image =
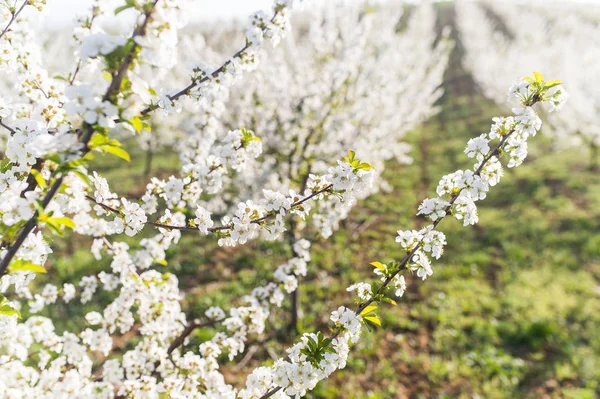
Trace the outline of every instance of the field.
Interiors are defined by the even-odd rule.
[[[354,347],[347,367],[322,383],[307,397],[318,398],[591,398],[600,396],[600,193],[600,172],[589,167],[588,155],[583,148],[557,149],[543,133],[530,141],[530,156],[521,168],[505,170],[505,178],[479,208],[480,223],[469,230],[453,219],[440,224],[448,239],[445,256],[436,264],[434,274],[425,284],[414,276],[409,279],[409,291],[396,307],[386,306],[380,315],[386,328],[367,335]],[[491,117],[508,113],[482,96],[470,76],[461,66],[462,50],[459,42],[454,50],[444,84],[445,94],[439,102],[442,111],[409,137],[414,161],[411,165],[390,164],[384,174],[391,188],[362,202],[329,241],[314,241],[308,277],[300,283],[300,322],[290,328],[289,302],[271,315],[265,334],[251,338],[241,361],[224,366],[229,383],[241,385],[249,371],[284,354],[283,349],[296,340],[299,333],[327,329],[327,314],[340,304],[351,304],[352,296],[344,287],[371,274],[370,261],[400,260],[405,254],[394,240],[395,230],[421,227],[425,220],[413,216],[420,201],[434,193],[439,177],[453,170],[470,166],[463,152],[468,139],[488,130]],[[228,308],[234,298],[240,298],[271,274],[275,267],[290,257],[289,249],[277,243],[254,243],[236,250],[219,248],[214,239],[189,233],[168,257],[165,269],[178,275],[189,319],[214,305]],[[75,237],[54,243],[57,255],[46,266],[61,284],[108,268],[107,260],[96,262],[86,249],[88,238]],[[144,191],[145,152],[132,150],[132,163],[125,168],[121,159],[99,158],[95,164],[106,176],[116,192],[138,195]],[[58,330],[76,327],[93,305],[74,304],[46,309],[44,314],[54,319]],[[152,158],[152,172],[165,178],[177,170],[177,155],[161,152]],[[451,7],[439,6],[439,21],[454,23]],[[191,345],[213,336],[211,328],[196,330]],[[110,294],[103,293],[99,300],[110,300]],[[136,342],[123,340],[129,348]]]

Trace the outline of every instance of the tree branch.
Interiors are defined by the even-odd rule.
[[[164,224],[157,222],[148,221],[144,224],[160,228],[171,230],[192,231],[198,231],[199,228],[187,226],[176,226]],[[291,209],[301,205],[311,199],[332,189],[333,185],[331,184],[326,187],[307,196],[306,197],[291,204]],[[100,206],[104,209],[113,213],[121,215],[121,211],[113,207],[97,201],[91,195],[86,195],[86,199]],[[231,230],[235,227],[231,222],[230,224],[208,228],[208,232],[213,232]],[[275,216],[275,213],[270,213],[257,219],[252,220],[250,223],[259,224]]]
[[[2,121],[2,118],[0,118],[0,126],[4,127],[7,130],[12,134],[10,135],[14,135],[17,132],[14,129],[7,125]]]
[[[16,241],[7,250],[6,254],[0,263],[0,276],[4,275],[10,263],[27,237],[33,230],[36,226],[39,215],[39,211],[36,210],[34,214],[23,227]],[[135,57],[138,45],[135,42],[125,59],[121,64],[116,75],[113,79],[103,98],[109,102],[112,98],[120,89],[121,84]],[[57,178],[44,198],[42,204],[44,210],[59,190],[64,180],[64,176]],[[134,32],[132,36],[134,38],[141,35],[145,35],[148,22],[155,7],[159,0],[155,0],[152,6],[146,11],[144,22]],[[94,126],[86,124],[83,129],[83,133],[79,141],[83,144],[85,154],[89,151],[88,144],[94,133]]]
[[[228,66],[237,58],[241,58],[245,51],[251,47],[252,43],[246,40],[246,44],[237,52],[236,52],[232,58],[228,60],[219,68],[203,78],[198,80],[193,80],[189,85],[173,95],[169,96],[170,101],[175,101],[181,97],[189,94],[191,90],[205,82],[220,75],[221,73],[225,72]],[[150,113],[159,108],[160,107],[156,104],[149,106],[141,111],[141,115],[146,115]],[[272,24],[280,12],[276,11],[270,21]],[[266,27],[262,28],[262,30],[265,31]]]
[[[186,338],[196,329],[206,327],[213,326],[223,320],[210,320],[202,323],[198,320],[194,320],[193,322],[186,326],[180,335],[172,342],[167,351],[167,354],[170,355],[176,349],[183,344]]]
[[[29,0],[26,0],[17,11],[12,13],[12,16],[6,27],[4,29],[0,34],[0,39],[7,33],[13,23],[17,18],[18,16],[29,3]]]

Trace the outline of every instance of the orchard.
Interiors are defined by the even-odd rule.
[[[600,268],[600,183],[597,173],[600,142],[600,86],[593,83],[600,72],[600,13],[582,5],[455,0],[451,3],[282,0],[238,23],[197,24],[185,17],[194,1],[160,0],[120,0],[118,7],[96,0],[74,27],[46,33],[37,26],[51,0],[0,0],[0,398],[265,398],[544,397],[592,398],[600,394],[599,290]],[[459,102],[466,115],[450,107]]]

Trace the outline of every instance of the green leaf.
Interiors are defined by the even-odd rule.
[[[59,218],[52,218],[52,220],[53,220],[60,225],[68,227],[72,229],[76,228],[75,224],[70,218],[66,217],[61,217]]]
[[[20,319],[22,318],[20,312],[16,309],[13,308],[8,305],[4,305],[0,307],[0,315],[12,316],[15,315]]]
[[[130,162],[130,157],[127,151],[119,147],[107,145],[103,145],[99,147],[98,148],[105,152],[110,153],[128,162]]]
[[[370,322],[379,326],[381,326],[381,322],[377,315],[370,315],[369,316],[365,316],[364,319],[369,321]]]
[[[355,151],[351,150],[348,150],[349,157],[344,157],[344,159],[346,159],[348,163],[353,163],[353,162],[355,159],[355,155],[356,155]]]
[[[156,97],[157,95],[156,91],[150,87],[149,86],[148,90],[150,94]]]
[[[544,77],[541,73],[537,72],[533,72],[533,76],[534,76],[536,82],[539,83],[543,83],[544,81]]]
[[[58,235],[62,235],[62,230],[61,226],[55,219],[51,218],[46,218],[43,220],[39,220],[45,223],[49,227]]]
[[[557,86],[562,84],[562,81],[558,80],[551,80],[547,82],[546,82],[544,86],[544,89],[548,90],[549,89]]]
[[[115,10],[114,14],[117,15],[123,11],[128,9],[130,8],[134,8],[136,5],[134,0],[126,0],[126,5],[121,6],[115,9]]]
[[[0,163],[0,172],[4,173],[8,171],[11,167],[12,166],[12,162],[7,158],[5,159],[3,159]]]
[[[376,268],[380,270],[385,272],[386,270],[386,269],[385,265],[380,262],[372,262],[369,264]]]
[[[9,272],[22,271],[30,271],[38,273],[43,273],[43,274],[47,273],[46,269],[39,265],[33,263],[33,262],[25,260],[16,260],[11,263],[9,267]]]
[[[397,306],[396,300],[395,302],[393,299],[387,297],[383,297],[381,300],[385,302],[389,303],[394,306]]]
[[[47,184],[41,173],[37,170],[36,169],[32,169],[30,172],[34,177],[36,181],[40,188],[45,189],[47,188]]]
[[[363,316],[367,315],[377,309],[377,306],[375,305],[369,305],[359,314],[362,316]]]
[[[57,164],[60,164],[62,161],[59,155],[58,154],[54,154],[50,156],[49,156],[44,159],[49,160]]]
[[[354,168],[356,169],[369,171],[370,170],[374,168],[369,164],[365,162],[359,164]]]
[[[88,187],[94,187],[93,183],[91,181],[87,175],[83,172],[79,170],[73,170],[73,173],[79,177]]]
[[[140,117],[134,117],[133,119],[129,120],[130,123],[135,129],[138,134],[141,133],[144,127],[144,123],[138,118]]]
[[[109,137],[103,134],[95,134],[91,139],[88,144],[88,147],[92,149],[98,147],[99,147],[108,143],[110,139]]]

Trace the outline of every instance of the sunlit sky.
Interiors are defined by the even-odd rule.
[[[193,20],[213,20],[239,18],[245,18],[253,12],[260,9],[269,9],[273,3],[273,0],[188,0],[192,5],[189,10],[186,8],[186,16],[188,16]],[[49,0],[44,12],[43,27],[56,29],[73,23],[77,16],[87,15],[93,0]],[[101,0],[111,6],[106,9],[114,9],[120,5],[124,4],[124,0]],[[583,3],[600,4],[600,0],[567,0]],[[317,3],[332,0],[308,0]],[[549,3],[558,0],[543,0]],[[387,1],[385,0],[370,0],[373,1]]]
[[[192,0],[193,5],[190,17],[197,20],[208,19],[220,19],[243,18],[257,10],[270,8],[274,0]],[[77,16],[86,15],[93,0],[49,0],[44,12],[46,15],[44,19],[44,23],[47,27],[56,28],[72,23]],[[105,0],[113,9],[118,6],[124,4],[124,0]]]

